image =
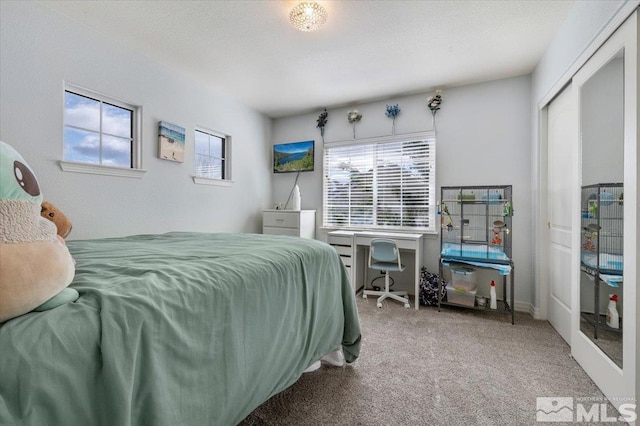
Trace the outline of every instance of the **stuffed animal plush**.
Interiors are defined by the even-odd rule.
[[[64,239],[66,239],[72,229],[72,225],[66,215],[55,206],[47,201],[43,201],[41,207],[41,216],[50,221],[54,223],[57,229],[57,234]]]
[[[57,235],[55,224],[40,216],[42,197],[37,180],[34,173],[17,151],[7,144],[0,141],[0,323],[29,312],[35,309],[45,310],[78,298],[77,290],[67,288],[75,274],[74,262],[62,238]]]

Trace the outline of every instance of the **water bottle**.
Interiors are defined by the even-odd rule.
[[[494,280],[491,281],[490,296],[490,309],[494,309],[493,310],[497,309],[497,298],[496,293],[495,284]]]

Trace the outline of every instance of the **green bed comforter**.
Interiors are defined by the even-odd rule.
[[[322,242],[291,237],[244,234],[173,233],[108,239],[67,242],[77,265],[72,287],[80,292],[79,300],[45,312],[29,313],[0,325],[0,425],[79,425],[235,425],[268,398],[293,384],[307,367],[327,353],[342,347],[347,361],[354,362],[360,351],[360,329],[353,293],[336,251]]]

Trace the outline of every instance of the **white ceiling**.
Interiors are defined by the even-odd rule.
[[[159,62],[166,64],[222,94],[228,95],[272,117],[293,115],[327,107],[341,106],[402,95],[526,74],[532,71],[573,5],[574,1],[319,1],[328,11],[328,21],[322,29],[311,33],[298,32],[288,22],[288,13],[299,1],[277,0],[249,1],[42,1],[44,6],[83,22],[88,26]]]

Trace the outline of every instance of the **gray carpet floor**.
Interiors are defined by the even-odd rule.
[[[376,309],[375,298],[357,298],[363,338],[360,359],[343,369],[324,365],[317,371],[305,374],[292,386],[261,405],[242,422],[241,426],[278,425],[527,425],[536,423],[536,397],[603,397],[601,392],[570,355],[570,348],[547,321],[536,321],[528,314],[516,313],[515,325],[511,325],[510,316],[463,309],[422,307],[419,311],[404,309],[401,304],[388,300],[381,309]],[[607,413],[618,415],[611,405]]]

